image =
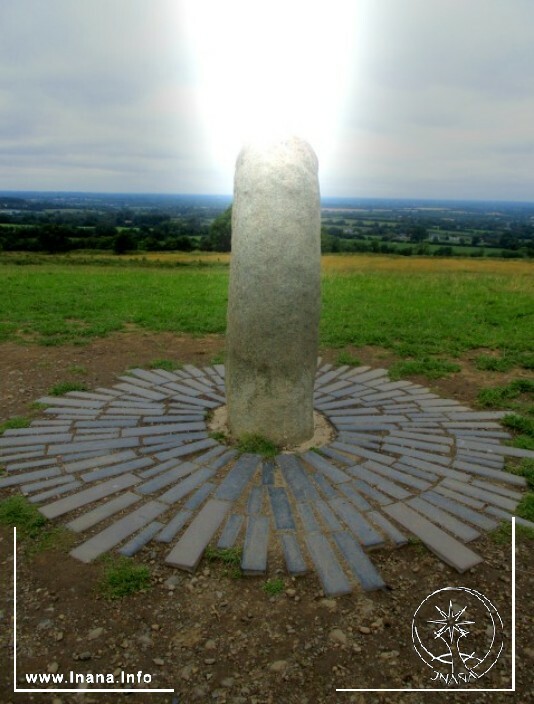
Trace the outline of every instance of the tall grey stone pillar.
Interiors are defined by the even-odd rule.
[[[229,430],[232,436],[237,438],[249,433],[261,435],[286,448],[312,438],[314,432],[313,395],[318,349],[318,331],[320,312],[320,201],[317,158],[311,147],[300,138],[290,137],[266,145],[252,144],[241,150],[236,163],[232,217],[232,241],[227,328],[226,385]]]

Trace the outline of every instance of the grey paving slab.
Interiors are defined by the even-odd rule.
[[[397,546],[402,546],[408,542],[408,538],[381,513],[377,511],[372,511],[367,514],[367,518],[376,526]]]
[[[491,491],[516,500],[518,503],[522,498],[524,493],[510,489],[497,484],[491,483]],[[480,480],[476,480],[471,481],[473,486],[477,486],[484,489],[489,487],[488,486],[487,482]]]
[[[36,480],[45,479],[57,476],[61,474],[61,470],[55,466],[43,469],[29,472],[20,473],[16,475],[10,475],[0,478],[0,488],[4,488],[24,484]]]
[[[40,508],[41,513],[49,519],[54,518],[93,502],[133,486],[139,482],[139,478],[131,474],[126,474],[121,476],[80,491],[70,496],[44,506]]]
[[[105,467],[101,469],[96,469],[80,475],[84,482],[88,483],[117,476],[139,470],[153,465],[153,460],[150,458],[144,457],[146,458],[139,458],[126,462]]]
[[[383,464],[390,465],[395,461],[394,458],[381,452],[376,452],[363,447],[349,440],[344,440],[343,442],[337,441],[331,443],[331,447],[352,455],[357,458],[361,458],[365,459],[374,460]]]
[[[263,491],[262,486],[253,486],[250,491],[247,503],[247,515],[255,515],[260,514],[262,510],[263,498]]]
[[[396,499],[402,500],[406,499],[413,494],[399,485],[376,472],[365,467],[357,465],[347,469],[356,479],[360,479],[368,483],[372,486],[378,487],[380,491]]]
[[[295,530],[296,528],[289,501],[285,489],[282,487],[268,486],[268,491],[272,513],[274,518],[276,528],[279,530]]]
[[[330,506],[345,523],[363,545],[367,547],[381,546],[384,542],[383,538],[377,533],[357,509],[352,504],[345,500],[340,498],[336,498],[329,501]]]
[[[503,471],[488,468],[471,462],[466,462],[457,460],[452,464],[453,468],[465,471],[472,474],[486,477],[495,481],[499,481],[518,486],[526,486],[526,479],[522,476]]]
[[[75,548],[69,553],[74,557],[84,562],[90,562],[100,555],[116,546],[126,538],[145,526],[162,513],[168,509],[167,505],[154,501],[152,501],[140,507]]]
[[[312,479],[317,485],[321,491],[326,497],[328,499],[334,498],[338,495],[337,492],[324,475],[317,472],[317,474],[312,474]]]
[[[138,438],[133,437],[131,438],[121,438],[104,441],[92,441],[74,442],[49,446],[49,453],[57,454],[76,453],[97,450],[118,449],[138,446],[139,442]]]
[[[170,543],[179,532],[193,516],[193,510],[180,509],[176,514],[162,529],[155,537],[156,542]]]
[[[445,478],[443,481],[443,485],[451,488],[457,492],[470,496],[485,502],[507,510],[514,511],[517,505],[517,501],[507,498],[481,487],[459,482]]]
[[[354,464],[353,459],[348,457],[337,451],[327,446],[324,446],[319,449],[320,454],[333,460],[338,463],[346,466],[350,466]]]
[[[154,477],[145,482],[138,487],[138,492],[144,495],[155,493],[172,484],[176,484],[179,480],[197,471],[197,466],[189,462],[181,462],[165,472],[159,473]]]
[[[385,425],[393,425],[402,423],[408,420],[408,419],[405,415],[397,414],[395,415],[381,415],[374,417],[370,416],[365,418],[359,415],[346,416],[333,418],[332,423],[340,429],[352,427],[354,424],[358,427],[366,427],[370,428],[375,427],[382,427]]]
[[[420,497],[415,497],[407,501],[407,505],[414,509],[463,541],[468,542],[475,539],[480,536],[480,533],[467,524],[462,522],[457,518]]]
[[[105,402],[93,399],[80,399],[52,396],[45,396],[38,399],[37,403],[43,404],[56,407],[63,409],[65,408],[96,409],[101,409],[105,404]]]
[[[459,450],[456,454],[456,460],[475,463],[474,464],[480,465],[499,470],[503,469],[505,465],[505,458],[501,456],[488,456],[487,454],[463,450]]]
[[[172,415],[150,416],[143,416],[142,421],[149,424],[166,424],[170,425],[185,422],[200,422],[204,420],[204,415],[201,413],[192,413],[188,411],[179,414],[178,410],[173,410]]]
[[[218,471],[230,463],[237,455],[237,451],[232,449],[224,451],[221,455],[210,461],[209,465],[214,471]],[[194,458],[192,461],[197,464],[199,464],[198,459],[200,458]]]
[[[68,528],[76,532],[82,532],[89,529],[123,510],[140,501],[140,497],[132,492],[123,492],[116,497],[108,500],[104,503],[100,503],[97,507],[72,520],[66,524]]]
[[[8,450],[20,446],[28,446],[40,444],[46,444],[52,442],[68,442],[73,438],[71,433],[61,434],[36,434],[32,436],[16,436],[0,437],[0,447]]]
[[[201,451],[202,450],[213,447],[218,444],[215,440],[209,438],[201,440],[195,441],[175,448],[170,450],[161,452],[156,454],[156,458],[161,461],[164,461],[169,459],[191,455]]]
[[[361,511],[367,511],[371,509],[370,505],[358,492],[355,485],[353,480],[353,482],[349,482],[338,485],[339,491]]]
[[[177,467],[182,464],[181,460],[177,459],[172,459],[165,462],[158,462],[155,466],[136,472],[138,476],[144,479],[148,479],[157,475],[161,474],[166,471]]]
[[[219,457],[224,453],[226,449],[224,445],[216,445],[209,450],[194,458],[193,462],[198,465],[202,465],[207,464]]]
[[[362,465],[367,469],[377,473],[392,481],[402,484],[421,491],[429,488],[433,485],[431,483],[414,476],[410,473],[401,471],[372,460],[369,460]]]
[[[33,446],[37,451],[27,451],[34,448],[19,448],[19,451],[12,454],[0,452],[0,463],[4,465],[9,462],[23,460],[33,458],[45,458],[46,448],[45,444],[40,446]]]
[[[322,474],[335,484],[338,484],[342,482],[350,481],[350,476],[336,467],[326,460],[320,455],[312,451],[308,451],[302,454],[302,459],[304,460]]]
[[[448,467],[451,462],[451,457],[448,455],[443,455],[436,453],[424,452],[410,447],[393,445],[388,443],[383,445],[384,452],[392,453],[404,457],[411,457]]]
[[[386,495],[365,481],[361,479],[354,479],[353,482],[354,485],[358,491],[380,505],[385,505],[393,502],[392,498]]]
[[[450,452],[452,443],[442,443],[437,441],[433,442],[429,442],[428,440],[421,440],[413,438],[399,437],[391,433],[385,438],[384,444],[392,446],[400,446],[404,448],[410,448],[417,449],[434,453],[439,453],[448,455]]]
[[[108,466],[137,458],[136,453],[132,450],[126,450],[124,451],[105,455],[98,454],[88,459],[65,463],[64,466],[65,471],[70,473]]]
[[[144,445],[138,448],[138,453],[145,455],[155,455],[161,453],[165,451],[169,451],[174,448],[183,446],[185,443],[180,439],[171,439],[164,442],[162,442],[152,445]]]
[[[293,533],[281,533],[279,536],[283,551],[287,569],[289,574],[295,576],[306,574],[308,572],[308,568],[297,539]]]
[[[484,502],[478,500],[458,493],[438,483],[431,491],[434,492],[452,500],[466,505],[472,508],[479,509],[483,509],[485,505]]]
[[[214,475],[214,471],[208,467],[202,467],[194,472],[174,486],[168,490],[162,495],[158,499],[168,504],[172,504],[179,501]]]
[[[244,521],[244,516],[237,514],[231,514],[228,519],[222,531],[217,544],[217,549],[229,549],[234,547]]]
[[[206,426],[204,421],[198,422],[182,422],[174,424],[148,425],[149,426],[139,427],[127,428],[122,431],[123,437],[136,436],[142,436],[146,435],[151,436],[173,433],[179,434],[194,431],[200,431],[205,430]]]
[[[237,461],[234,466],[228,473],[221,483],[216,493],[216,498],[221,500],[230,501],[234,501],[238,499],[248,483],[253,477],[261,462],[261,456],[249,454],[243,454]]]
[[[308,532],[320,531],[321,527],[317,521],[312,508],[310,504],[300,502],[302,503],[297,503],[297,512],[299,516],[305,531]]]
[[[217,401],[189,396],[181,393],[177,393],[172,396],[172,400],[181,402],[187,404],[188,407],[201,407],[207,409],[213,409],[219,407],[221,404]]]
[[[21,490],[23,494],[30,494],[40,490],[54,487],[75,482],[75,478],[71,476],[59,476],[53,478],[35,482],[21,486]]]
[[[122,391],[126,391],[132,395],[143,398],[158,401],[166,399],[168,397],[168,393],[157,392],[150,389],[146,389],[137,384],[126,383],[115,384],[115,388]]]
[[[211,498],[204,506],[194,519],[178,542],[167,556],[165,562],[188,571],[195,571],[205,549],[223,521],[231,506],[231,502]]]
[[[75,429],[94,428],[116,428],[130,427],[134,426],[138,421],[134,418],[109,418],[103,417],[97,420],[78,420],[74,422]]]
[[[320,517],[323,521],[326,527],[330,531],[339,531],[343,529],[341,524],[333,511],[330,507],[327,502],[321,500],[315,503],[315,507]]]
[[[421,497],[429,502],[470,523],[485,530],[490,530],[496,527],[497,523],[491,520],[482,514],[455,500],[447,497],[437,492],[424,492]]]
[[[469,449],[482,451],[492,455],[492,454],[501,455],[524,458],[534,458],[534,451],[514,447],[488,443],[483,443],[472,441],[469,439],[457,439],[457,446]]]
[[[277,460],[286,484],[297,501],[305,502],[309,500],[314,502],[320,498],[316,488],[312,483],[302,464],[297,457],[290,455],[278,455]]]
[[[374,452],[380,451],[381,438],[371,434],[349,433],[341,432],[338,436],[338,442],[343,443],[348,443],[354,446],[376,451]],[[352,453],[354,456],[354,448],[349,452],[347,449],[347,453]]]
[[[435,463],[430,462],[409,456],[402,455],[399,461],[408,466],[418,468],[441,477],[451,477],[461,481],[466,481],[469,479],[469,475],[463,472]]]
[[[56,426],[50,427],[48,426],[20,428],[8,429],[3,431],[2,438],[11,437],[28,437],[36,436],[39,442],[47,442],[42,440],[42,436],[54,436],[57,434],[70,436],[70,425],[63,424],[60,426]]]
[[[384,589],[386,585],[379,573],[367,555],[355,539],[346,531],[333,533],[334,539],[339,549],[353,573],[358,579],[365,591]]]
[[[22,462],[6,463],[5,467],[8,473],[22,471],[26,471],[30,469],[35,469],[50,466],[57,465],[57,460],[53,458],[35,458],[37,459],[27,460]]]
[[[480,563],[482,559],[479,555],[445,532],[433,523],[402,502],[385,506],[383,510],[397,522],[415,535],[433,552],[443,561],[455,568],[458,572],[463,573],[468,569]]]
[[[315,567],[326,595],[331,596],[338,596],[352,592],[350,583],[327,539],[323,534],[315,532],[306,534],[304,536],[307,548]]]
[[[119,549],[119,553],[126,556],[132,556],[135,554],[150,541],[163,526],[163,524],[157,521],[153,521],[144,528],[121,548]]]
[[[58,496],[72,491],[76,488],[82,485],[81,481],[76,480],[53,488],[41,493],[33,494],[27,499],[31,502],[38,503]]]
[[[216,487],[216,485],[210,482],[205,482],[188,500],[184,505],[184,508],[188,510],[195,510],[204,503],[204,502],[213,491]]]
[[[398,470],[402,472],[407,473],[424,480],[432,484],[440,480],[442,477],[420,469],[403,463],[404,462],[399,461],[392,465],[392,468]]]
[[[169,434],[162,434],[153,437],[149,436],[142,437],[143,446],[149,448],[158,447],[164,444],[169,447],[176,447],[180,445],[185,445],[190,442],[209,438],[207,431],[197,431],[195,432],[188,432]]]
[[[241,569],[245,575],[256,575],[265,573],[267,569],[267,559],[269,535],[269,520],[267,516],[257,515],[252,515],[247,518],[247,522],[244,546],[241,564]]]
[[[511,522],[514,515],[508,512],[493,506],[487,506],[485,510],[488,513],[497,518]],[[534,530],[534,523],[523,518],[515,515],[516,525],[521,525]]]
[[[161,371],[153,371],[137,368],[133,369],[129,369],[129,373],[139,378],[152,384],[160,385],[167,383],[175,377],[171,373],[171,379],[166,375],[162,374]]]
[[[275,465],[273,461],[264,461],[262,465],[262,484],[267,485],[273,485],[274,481]]]

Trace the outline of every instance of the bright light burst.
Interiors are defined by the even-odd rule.
[[[324,164],[333,148],[353,72],[355,49],[358,43],[356,0],[330,0],[324,3],[313,0],[225,0],[185,0],[185,21],[199,110],[213,158],[222,171],[233,171],[236,155],[243,144],[250,140],[271,139],[279,134],[295,134],[309,141]]]

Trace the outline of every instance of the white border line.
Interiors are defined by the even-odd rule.
[[[512,560],[511,564],[512,572],[512,633],[511,641],[512,653],[512,683],[511,688],[336,688],[335,692],[412,692],[416,691],[441,692],[516,692],[515,676],[516,672],[515,653],[515,623],[516,625],[515,612],[516,580],[516,556],[515,533],[516,521],[514,516],[512,516]]]
[[[14,648],[13,653],[14,670],[13,675],[14,689],[14,693],[104,693],[108,692],[121,693],[174,693],[175,689],[143,689],[127,688],[123,689],[117,688],[88,688],[90,689],[66,688],[57,689],[51,688],[17,688],[17,589],[17,530],[14,526],[13,564],[14,574],[13,573],[14,596],[14,619],[13,644]]]

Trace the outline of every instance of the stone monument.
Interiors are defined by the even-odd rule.
[[[309,144],[297,137],[289,137],[266,143],[252,143],[243,148],[236,163],[232,217],[232,241],[227,328],[226,385],[229,431],[234,438],[257,433],[282,447],[291,447],[310,439],[314,435],[313,392],[318,350],[318,330],[320,314],[320,200],[317,157]]]

